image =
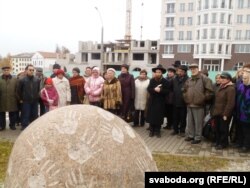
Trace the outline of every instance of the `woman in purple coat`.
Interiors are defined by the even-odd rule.
[[[123,64],[122,66],[121,64],[121,73],[118,77],[119,80],[121,84],[122,98],[121,114],[120,114],[122,118],[126,121],[129,121],[129,116],[131,112],[134,108],[135,89],[135,85],[134,76],[128,73],[129,66],[127,64]]]

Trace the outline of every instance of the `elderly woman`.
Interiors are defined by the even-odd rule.
[[[237,103],[236,107],[237,111],[237,117],[239,125],[238,128],[238,136],[237,134],[238,142],[238,146],[240,149],[241,147],[240,152],[249,152],[250,150],[250,107],[250,70],[248,71],[244,71],[242,82],[242,83],[238,85],[237,90]]]
[[[146,106],[148,93],[147,90],[148,84],[149,86],[149,81],[150,81],[147,76],[147,71],[145,70],[141,70],[140,73],[139,77],[135,80],[135,109],[134,122],[134,126],[138,126],[140,123],[140,126],[144,126],[145,122],[145,114],[144,114]]]
[[[106,81],[105,79],[101,97],[103,102],[103,108],[115,114],[118,114],[118,111],[122,102],[121,86],[120,82],[115,76],[115,69],[111,68],[110,67],[107,71],[106,76]]]
[[[102,92],[104,80],[100,75],[100,69],[98,67],[94,67],[92,70],[92,75],[88,79],[84,86],[86,94],[88,95],[89,103],[92,105],[101,107],[100,106],[101,92]]]
[[[74,67],[72,71],[73,75],[69,80],[71,92],[71,104],[82,104],[83,102],[85,92],[84,89],[85,79],[81,76],[80,75],[80,69],[78,67]]]
[[[215,101],[214,108],[212,112],[212,116],[215,118],[216,130],[216,141],[215,145],[216,149],[220,150],[225,148],[228,146],[229,126],[229,125],[234,107],[235,103],[235,88],[232,82],[232,78],[230,74],[226,72],[222,72],[220,76],[221,80],[220,81],[221,84],[219,89],[216,91],[215,96]]]
[[[52,79],[55,87],[59,96],[59,98],[58,107],[62,107],[70,104],[71,100],[71,96],[70,85],[68,79],[65,78],[65,75],[64,70],[59,69],[56,73],[56,77]]]

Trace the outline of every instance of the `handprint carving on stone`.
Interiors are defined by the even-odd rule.
[[[107,134],[111,134],[113,140],[119,143],[123,144],[124,142],[124,136],[123,132],[121,128],[115,126],[111,126],[109,123],[105,122],[104,121],[101,127],[101,130]]]
[[[59,133],[64,134],[68,134],[70,135],[75,134],[76,130],[78,126],[79,121],[81,118],[81,114],[77,113],[76,111],[70,110],[69,112],[65,112],[64,114],[64,118],[61,118],[64,120],[62,124],[58,124],[57,123],[56,128],[59,132]]]
[[[99,140],[99,138],[96,131],[92,130],[90,129],[92,128],[87,128],[87,130],[85,131],[83,136],[81,137],[79,142],[78,143],[74,143],[68,146],[68,156],[73,160],[79,163],[79,164],[83,164],[84,163],[88,160],[94,155],[99,152],[103,150],[101,149],[99,149],[95,151],[94,147],[98,144]],[[86,137],[89,135],[91,135],[91,137]],[[89,132],[91,133],[93,134],[89,134]]]

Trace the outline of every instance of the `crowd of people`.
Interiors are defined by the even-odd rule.
[[[155,136],[160,138],[162,129],[172,129],[171,136],[179,135],[192,144],[199,144],[202,140],[202,132],[204,125],[204,119],[208,114],[214,122],[215,139],[213,141],[212,146],[219,150],[229,147],[229,128],[232,123],[235,134],[234,139],[234,147],[238,147],[242,153],[250,151],[250,64],[247,64],[237,72],[236,76],[232,77],[228,72],[223,72],[217,75],[214,84],[208,76],[208,71],[199,71],[198,64],[193,63],[188,66],[182,65],[178,60],[166,70],[162,65],[152,68],[152,78],[149,78],[146,70],[141,70],[139,75],[136,79],[129,71],[129,66],[126,64],[121,65],[121,74],[116,78],[116,70],[112,68],[108,68],[106,72],[102,75],[98,67],[87,67],[82,77],[81,70],[77,67],[73,68],[71,77],[57,64],[53,64],[53,74],[47,78],[44,76],[42,68],[36,68],[32,65],[27,65],[24,71],[15,77],[11,75],[12,66],[8,59],[3,59],[1,63],[3,73],[0,79],[0,132],[6,129],[6,112],[9,112],[9,125],[10,129],[15,130],[17,125],[21,124],[21,130],[23,130],[34,120],[48,111],[68,105],[81,104],[86,104],[100,107],[114,114],[119,116],[127,122],[132,122],[132,126],[144,126],[146,122],[149,124],[149,137]],[[191,77],[186,73],[191,70]],[[167,124],[163,126],[165,117]],[[166,79],[163,75],[167,72]]]

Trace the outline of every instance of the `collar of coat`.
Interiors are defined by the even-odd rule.
[[[105,84],[114,84],[119,80],[117,78],[113,78],[110,82],[107,80],[105,80]]]
[[[12,78],[12,75],[8,74],[10,75],[2,75],[2,79],[7,79],[5,80],[10,79]]]
[[[220,85],[220,89],[221,89],[225,88],[229,86],[233,86],[233,85],[232,81],[229,81],[229,82],[223,85],[223,84]]]

